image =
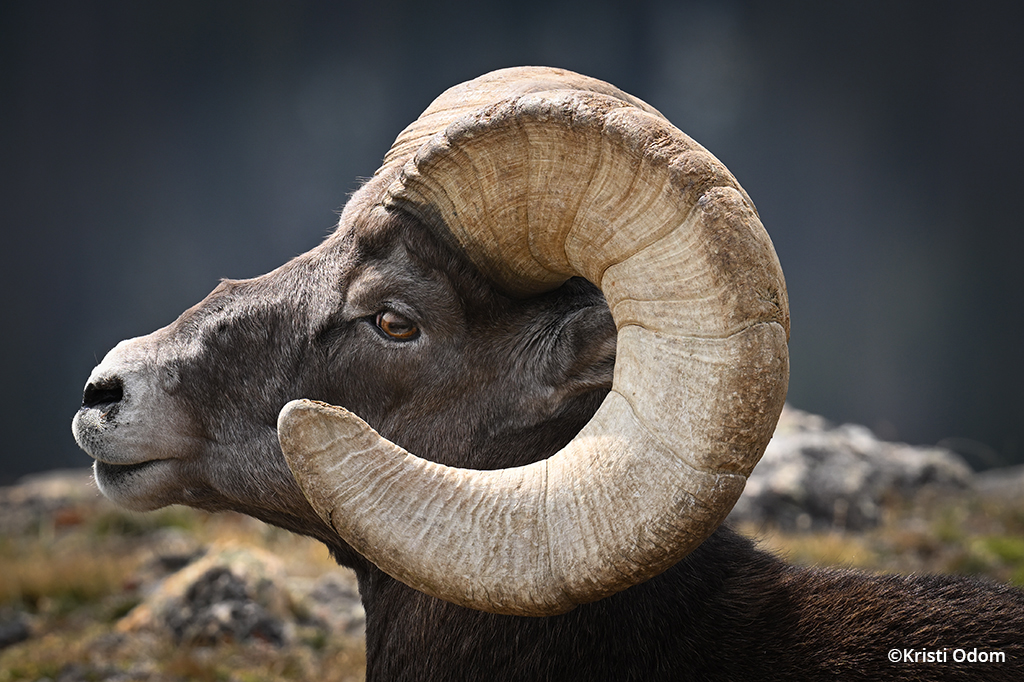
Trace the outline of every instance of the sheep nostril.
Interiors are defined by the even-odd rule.
[[[96,408],[100,409],[120,403],[124,396],[123,383],[118,377],[89,382],[84,391],[82,403],[83,408]]]

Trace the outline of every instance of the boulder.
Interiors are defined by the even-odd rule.
[[[972,486],[973,474],[968,465],[952,451],[937,447],[921,447],[879,440],[867,427],[853,424],[834,426],[822,417],[795,409],[787,405],[763,457],[748,480],[745,490],[729,517],[733,522],[771,523],[787,529],[834,528],[845,530],[862,530],[880,523],[883,502],[888,499],[912,496],[926,486],[963,490]]]
[[[175,571],[157,578],[166,561],[157,556],[158,565],[144,566],[139,588],[144,595],[143,601],[118,622],[119,632],[149,632],[173,637],[176,642],[206,646],[227,642],[262,642],[277,646],[291,645],[296,641],[341,633],[357,636],[362,635],[365,619],[352,572],[341,569],[327,572],[314,579],[289,575],[286,564],[278,557],[255,547],[233,543],[216,543],[200,551],[175,553],[174,557],[188,563]]]
[[[289,642],[292,634],[289,627],[293,611],[290,596],[283,586],[287,578],[280,560],[268,553],[252,547],[227,543],[213,546],[201,557],[166,578],[153,589],[147,597],[117,624],[121,632],[152,631],[170,634],[178,642],[201,645],[210,645],[226,641],[242,642],[258,640],[279,646]]]

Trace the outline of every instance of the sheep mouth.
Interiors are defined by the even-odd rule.
[[[175,503],[174,476],[174,460],[154,459],[128,464],[113,464],[97,459],[94,464],[94,477],[99,490],[105,497],[126,508],[135,511],[151,511]]]
[[[102,475],[105,481],[116,483],[123,480],[127,477],[134,476],[144,472],[159,464],[163,460],[157,459],[153,459],[136,463],[126,464],[114,464],[100,460],[96,460],[95,465],[95,472],[98,476]]]

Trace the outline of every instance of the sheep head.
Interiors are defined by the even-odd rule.
[[[494,72],[445,92],[399,137],[379,171],[347,207],[341,222],[362,223],[393,213],[412,215],[462,253],[509,297],[534,297],[578,276],[589,280],[605,294],[617,331],[617,354],[611,390],[587,426],[557,454],[529,465],[489,471],[445,466],[414,455],[378,434],[350,410],[306,400],[288,403],[277,420],[281,448],[297,482],[316,513],[356,550],[386,572],[423,592],[476,609],[518,615],[552,615],[617,592],[666,570],[703,541],[724,519],[770,439],[784,400],[788,378],[788,300],[779,261],[749,198],[721,163],[646,104],[602,82],[556,69],[522,68]]]

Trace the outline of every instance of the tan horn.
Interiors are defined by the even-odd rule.
[[[307,401],[289,403],[278,418],[283,454],[312,505],[350,545],[395,578],[436,597],[481,610],[518,615],[554,615],[637,584],[671,567],[704,540],[729,512],[771,436],[784,400],[788,379],[788,302],[783,276],[772,245],[748,197],[722,164],[650,107],[604,83],[564,71],[525,68],[498,72],[446,92],[398,139],[381,172],[401,171],[385,193],[384,206],[412,213],[459,246],[506,293],[528,295],[551,289],[573,276],[584,276],[603,290],[619,333],[613,387],[597,413],[576,438],[551,458],[523,467],[490,472],[440,466],[403,451],[346,410]]]

